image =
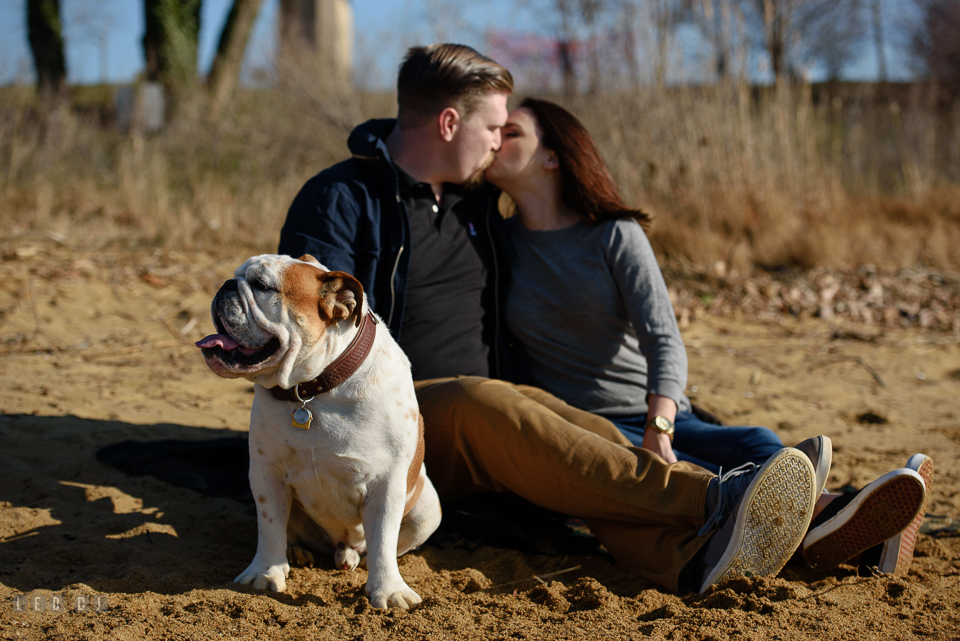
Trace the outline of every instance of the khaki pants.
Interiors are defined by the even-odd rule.
[[[667,464],[658,455],[632,446],[610,421],[570,406],[540,389],[477,377],[456,377],[416,382],[416,393],[425,424],[427,472],[443,500],[460,498],[486,490],[516,493],[534,504],[583,519],[622,567],[676,592],[680,571],[706,541],[696,535],[705,520],[706,489],[714,475],[690,463]]]

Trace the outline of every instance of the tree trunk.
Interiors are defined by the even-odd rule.
[[[28,38],[35,66],[37,79],[37,89],[42,103],[50,103],[62,96],[66,87],[66,67],[60,17],[60,0],[29,0],[26,2]]]
[[[789,32],[787,12],[783,6],[783,0],[764,0],[764,17],[767,47],[771,62],[772,70],[777,84],[781,83],[786,70],[786,39]]]
[[[237,84],[248,40],[262,0],[234,0],[226,22],[221,33],[216,56],[213,62],[207,82],[210,98],[208,115],[211,120],[218,119],[224,106],[229,100]]]
[[[336,91],[352,91],[353,13],[351,0],[280,0],[279,56],[282,66],[304,69],[316,69],[320,72],[315,81],[328,86]]]
[[[148,80],[159,82],[164,85],[171,110],[176,111],[177,106],[195,89],[197,78],[197,56],[199,33],[201,0],[144,0],[145,16],[145,31],[143,42]]]
[[[657,58],[655,62],[655,75],[656,87],[662,90],[665,84],[665,80],[669,47],[669,36],[662,24],[657,31]]]
[[[675,23],[670,0],[657,0],[653,4],[653,20],[656,31],[656,58],[654,65],[656,87],[660,90],[664,87],[669,55],[670,40]]]
[[[887,71],[884,46],[881,11],[879,0],[872,0],[872,8],[873,28],[876,50],[878,61],[878,78],[881,83],[887,82]]]

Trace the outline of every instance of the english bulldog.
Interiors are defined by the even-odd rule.
[[[284,591],[289,570],[288,549],[308,548],[333,554],[338,568],[353,570],[365,552],[369,574],[365,592],[375,608],[411,608],[422,600],[401,578],[396,558],[423,543],[438,527],[441,517],[440,502],[423,466],[423,430],[408,359],[375,314],[369,310],[359,281],[344,272],[329,271],[311,256],[260,255],[245,261],[217,292],[210,309],[217,332],[197,342],[210,369],[223,378],[244,378],[256,383],[249,430],[249,481],[257,505],[258,540],[255,558],[234,581],[273,591]]]

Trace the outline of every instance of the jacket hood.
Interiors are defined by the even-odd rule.
[[[382,158],[387,161],[391,161],[389,152],[386,145],[386,139],[396,125],[396,119],[372,119],[356,127],[351,133],[348,139],[348,148],[353,155],[365,158]]]

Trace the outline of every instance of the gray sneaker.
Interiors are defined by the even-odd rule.
[[[817,495],[816,475],[813,465],[807,455],[795,448],[784,448],[767,460],[759,470],[750,463],[717,478],[719,495],[716,506],[700,535],[723,523],[706,545],[699,589],[701,593],[711,586],[739,577],[777,575],[799,546],[810,522]],[[729,516],[724,514],[728,505],[733,506]]]
[[[816,478],[817,495],[819,496],[824,490],[829,474],[832,462],[832,443],[831,438],[821,435],[803,441],[794,447],[807,455],[814,467]]]

